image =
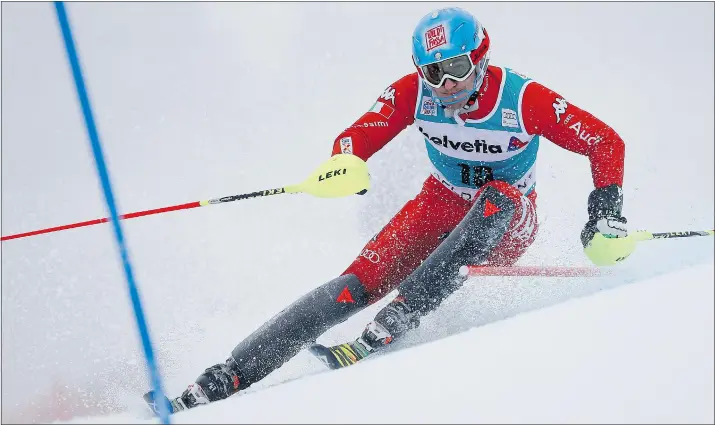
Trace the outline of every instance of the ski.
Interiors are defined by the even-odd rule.
[[[170,400],[165,396],[160,399],[156,391],[155,390],[151,390],[146,393],[143,396],[144,401],[146,402],[148,407],[155,416],[160,417],[159,407],[162,405],[159,403],[163,403],[166,407],[169,414],[172,414],[182,410],[187,409],[180,397]]]
[[[321,344],[314,344],[308,349],[312,354],[323,362],[329,369],[340,369],[354,364],[362,360],[370,355],[374,352],[366,343],[362,342],[362,338],[358,338],[353,341],[332,346],[325,346]]]

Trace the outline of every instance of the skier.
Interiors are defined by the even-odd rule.
[[[370,110],[334,139],[332,154],[353,154],[366,161],[411,124],[423,134],[432,169],[421,190],[367,244],[351,265],[340,275],[298,299],[237,345],[226,362],[209,367],[178,397],[170,401],[172,412],[226,398],[257,382],[311,344],[326,331],[398,288],[398,296],[377,314],[358,339],[344,347],[328,361],[347,366],[380,349],[419,325],[420,318],[434,309],[464,282],[456,273],[462,264],[513,265],[533,242],[537,232],[535,163],[541,136],[568,150],[589,157],[594,187],[587,200],[588,219],[580,235],[586,255],[597,265],[611,265],[626,258],[636,248],[632,238],[627,238],[626,220],[622,215],[622,187],[625,148],[622,140],[612,128],[550,89],[509,68],[489,65],[490,41],[487,31],[475,17],[460,8],[445,8],[431,12],[419,21],[412,36],[412,56],[417,72],[402,77],[384,90]],[[327,359],[332,352],[315,350]]]

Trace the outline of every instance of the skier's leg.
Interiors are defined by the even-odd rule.
[[[534,190],[527,196],[518,196],[521,194],[515,189],[502,188],[502,190],[511,192],[508,196],[513,199],[519,198],[519,203],[516,209],[514,218],[508,230],[501,241],[491,253],[486,261],[485,265],[494,266],[511,266],[522,256],[535,239],[538,231],[538,218],[536,212],[536,194]]]
[[[470,210],[471,202],[461,198],[433,177],[429,177],[425,182],[419,195],[408,203],[392,218],[388,224],[367,243],[361,253],[343,274],[355,274],[368,292],[371,303],[376,302],[392,291],[432,253]]]
[[[257,382],[287,361],[329,329],[386,295],[417,267],[469,210],[470,204],[449,191],[435,179],[430,176],[425,183],[421,192],[404,206],[377,236],[373,238],[343,274],[308,293],[272,318],[235,347],[226,363],[210,367],[180,397],[188,407],[225,398]]]
[[[534,240],[538,227],[534,204],[535,195],[526,198],[516,189],[503,181],[493,181],[482,187],[475,198],[475,203],[462,221],[428,258],[400,284],[398,296],[377,314],[374,321],[367,325],[361,338],[369,351],[390,343],[408,330],[419,326],[420,317],[435,309],[439,304],[462,285],[466,278],[457,277],[458,268],[465,264],[479,264],[484,262],[497,265],[512,265]]]
[[[328,329],[338,324],[368,305],[367,293],[355,275],[344,275],[333,279],[308,293],[277,314],[236,346],[225,363],[215,365],[208,368],[184,392],[180,398],[188,408],[226,398],[260,380],[289,360]]]

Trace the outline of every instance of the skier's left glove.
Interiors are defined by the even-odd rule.
[[[628,235],[627,221],[621,214],[623,201],[622,188],[616,184],[611,185],[593,190],[588,199],[588,209],[589,219],[581,233],[581,239],[586,256],[597,266],[613,265],[627,258],[635,249],[636,241],[633,237]]]

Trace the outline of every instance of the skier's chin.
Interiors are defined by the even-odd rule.
[[[452,104],[446,105],[444,105],[445,109],[453,111],[463,108],[467,103],[468,99],[465,99],[458,102]]]

